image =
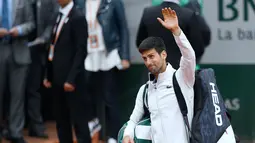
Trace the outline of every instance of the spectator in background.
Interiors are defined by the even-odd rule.
[[[179,66],[181,54],[177,45],[174,40],[174,38],[171,33],[162,26],[156,19],[157,17],[161,17],[162,19],[161,13],[161,9],[165,7],[170,7],[174,10],[175,10],[178,16],[179,24],[181,28],[187,37],[195,51],[196,55],[196,59],[200,59],[203,55],[205,46],[203,42],[200,42],[204,40],[203,39],[201,32],[200,26],[195,12],[190,10],[191,9],[184,8],[179,6],[179,0],[164,0],[161,4],[157,6],[153,6],[145,8],[141,19],[137,35],[136,43],[137,47],[138,47],[143,40],[150,36],[152,36],[161,37],[165,42],[166,46],[166,50],[168,54],[167,59],[176,70]]]
[[[60,143],[72,143],[73,141],[72,127],[74,127],[75,135],[76,133],[77,143],[90,143],[91,139],[89,133],[88,124],[88,120],[87,116],[89,110],[87,106],[87,95],[84,90],[85,86],[85,79],[84,62],[87,52],[87,40],[88,36],[87,25],[84,14],[75,8],[72,0],[58,0],[58,2],[61,7],[56,18],[54,19],[56,22],[52,31],[51,44],[49,48],[48,57],[45,75],[43,83],[45,87],[52,88],[53,94],[53,108],[56,121],[56,127]]]
[[[24,125],[25,116],[24,115],[24,106],[26,78],[27,74],[28,66],[31,63],[30,52],[27,46],[27,36],[34,28],[33,12],[27,0],[1,0],[0,3],[0,70],[0,105],[3,105],[3,100],[2,102],[5,87],[9,87],[10,95],[10,107],[8,125],[9,135],[11,143],[25,143],[22,132]],[[0,108],[0,119],[2,119],[2,108]]]
[[[53,17],[54,13],[58,11],[58,6],[55,0],[31,0],[31,4],[32,4],[35,15],[35,20],[36,28],[32,36],[36,37],[33,41],[29,43],[32,61],[29,68],[29,73],[27,87],[27,108],[29,120],[30,121],[29,128],[29,135],[32,136],[42,138],[48,138],[47,134],[45,134],[45,128],[42,117],[41,112],[41,96],[39,91],[42,81],[42,77],[43,65],[45,65],[46,49],[46,44],[48,44],[52,31],[53,23],[54,25]]]
[[[88,44],[88,54],[85,61],[85,69],[89,72],[88,81],[91,96],[94,103],[94,113],[95,113],[95,107],[98,107],[95,102],[96,101],[95,97],[103,100],[106,106],[106,114],[110,123],[106,125],[109,127],[109,143],[116,143],[117,136],[120,125],[120,115],[119,115],[117,86],[117,74],[118,70],[124,70],[130,67],[129,38],[128,28],[127,24],[124,7],[122,0],[76,0],[76,3],[81,9],[85,14],[88,22],[88,29],[89,33]],[[94,116],[97,117],[102,114],[97,112]]]
[[[211,39],[211,31],[209,26],[202,15],[202,11],[201,4],[197,1],[199,0],[191,0],[186,4],[185,3],[184,7],[188,8],[195,12],[196,13],[199,24],[201,31],[201,33],[203,37],[204,46],[206,47],[210,45]]]

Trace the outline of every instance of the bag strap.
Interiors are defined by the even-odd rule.
[[[144,118],[149,118],[150,117],[150,113],[148,109],[148,84],[147,82],[144,88],[143,95],[143,104],[144,114]]]
[[[186,102],[182,93],[180,87],[176,78],[176,70],[173,75],[173,85],[176,96],[179,106],[180,109],[183,116],[184,121],[188,129],[189,135],[190,139],[191,137],[191,129],[189,124],[188,117],[187,118],[188,111],[187,107]]]

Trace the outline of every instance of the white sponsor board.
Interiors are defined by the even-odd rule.
[[[211,45],[207,48],[202,60],[202,63],[211,64],[255,64],[255,0],[204,0],[204,16],[210,27],[212,32],[212,38]]]

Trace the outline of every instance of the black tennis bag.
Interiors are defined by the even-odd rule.
[[[208,69],[203,69],[196,71],[195,77],[194,92],[194,114],[192,122],[192,126],[190,127],[187,116],[188,110],[182,93],[179,85],[176,79],[175,72],[173,78],[173,84],[175,92],[183,117],[185,123],[187,127],[190,139],[190,143],[217,143],[222,136],[226,132],[227,128],[231,126],[231,124],[227,115],[227,110],[225,106],[224,101],[217,86],[214,70],[210,68]],[[232,139],[233,142],[227,142],[230,143],[235,143],[235,140]],[[236,137],[231,135],[230,138],[234,138]],[[232,126],[231,129],[232,131]]]

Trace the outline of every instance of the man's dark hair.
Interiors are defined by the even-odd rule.
[[[157,37],[149,37],[147,38],[140,43],[142,44],[140,44],[138,49],[140,53],[141,53],[148,50],[153,49],[155,49],[157,52],[158,53],[160,54],[162,51],[166,50],[166,48],[163,40],[161,39],[163,38]]]

